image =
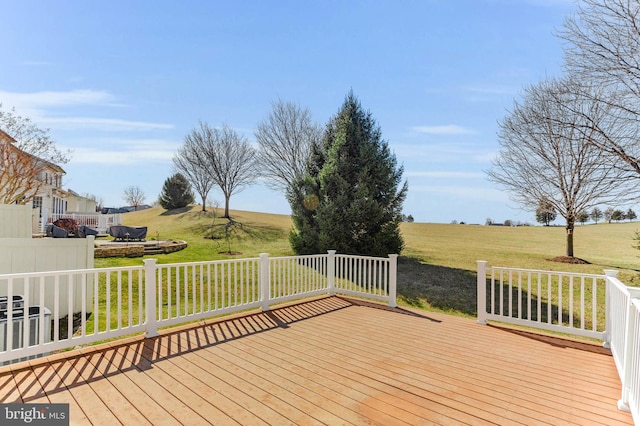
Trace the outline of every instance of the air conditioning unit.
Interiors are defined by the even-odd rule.
[[[45,307],[31,306],[25,319],[29,321],[29,341],[26,346],[32,346],[39,343],[40,321],[40,312],[44,309],[44,342],[49,342],[51,339],[51,312]],[[24,342],[25,311],[22,299],[19,304],[14,296],[12,314],[12,324],[13,328],[12,345],[13,349],[25,347]],[[6,351],[8,347],[7,341],[8,335],[8,310],[0,310],[0,351]],[[46,354],[41,354],[39,355],[26,357],[10,361],[0,363],[0,365],[6,365],[48,355]],[[8,299],[4,296],[5,306]],[[19,306],[18,308],[13,306]]]
[[[19,295],[16,295],[12,296],[12,304],[11,304],[13,309],[20,309],[24,307],[24,300],[23,296]],[[4,311],[8,310],[8,296],[0,296],[0,311]]]

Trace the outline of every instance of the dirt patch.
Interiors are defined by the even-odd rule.
[[[549,259],[546,259],[546,260],[554,262],[570,264],[589,264],[591,263],[587,261],[576,257],[564,256],[560,256]]]
[[[218,254],[233,255],[241,255],[242,253],[243,252],[229,251],[222,251],[217,253],[220,253]]]

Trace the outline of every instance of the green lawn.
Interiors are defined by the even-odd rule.
[[[565,254],[565,231],[563,227],[491,227],[487,226],[414,223],[403,223],[401,227],[405,240],[405,248],[399,260],[398,293],[399,304],[463,315],[474,316],[476,304],[476,260],[486,260],[490,265],[525,268],[602,274],[603,269],[620,269],[620,278],[628,285],[640,284],[639,251],[633,248],[632,236],[640,224],[628,223],[604,223],[578,226],[575,231],[575,255],[589,262],[589,265],[574,265],[552,262],[547,259]],[[197,205],[178,212],[164,212],[160,207],[124,214],[124,224],[148,227],[148,239],[183,239],[189,244],[185,250],[167,255],[155,256],[161,264],[221,259],[255,257],[264,251],[274,257],[292,255],[287,236],[292,224],[289,216],[237,211],[232,211],[231,216],[241,225],[234,227],[228,244],[224,231],[226,220],[209,212],[203,213]],[[138,259],[96,259],[96,267],[139,265],[143,260]],[[230,249],[237,254],[225,254]]]

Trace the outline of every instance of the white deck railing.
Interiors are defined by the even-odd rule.
[[[477,287],[477,318],[479,323],[486,324],[490,320],[603,340],[604,346],[610,348],[622,383],[622,394],[618,405],[620,409],[631,411],[635,423],[640,424],[640,288],[626,286],[617,279],[617,271],[606,269],[604,275],[584,274],[487,266],[487,262],[478,260]]]
[[[318,255],[270,258],[266,253],[257,258],[173,264],[157,264],[155,259],[144,260],[144,266],[0,275],[0,295],[7,295],[10,300],[19,295],[24,309],[7,310],[4,318],[0,317],[0,365],[76,346],[143,332],[148,337],[156,336],[158,328],[255,308],[269,309],[271,304],[324,294],[344,294],[386,301],[391,306],[396,306],[396,285],[397,255],[391,255],[387,258],[339,255],[332,251],[324,255]],[[67,309],[62,312],[60,295],[68,295]],[[71,297],[81,295],[79,308],[71,302]],[[54,298],[44,296],[53,287]]]
[[[640,288],[626,286],[618,280],[615,273],[607,270],[607,319],[608,341],[604,341],[611,350],[622,384],[622,394],[618,405],[620,409],[631,411],[635,422],[640,424]]]
[[[102,214],[97,212],[95,213],[57,213],[47,214],[47,212],[43,210],[42,217],[40,223],[40,232],[44,233],[47,224],[52,223],[59,219],[68,218],[75,219],[78,223],[78,225],[84,225],[96,230],[103,235],[108,232],[110,225],[122,225],[122,214]]]
[[[605,338],[605,308],[597,300],[605,300],[606,275],[581,274],[562,272],[496,267],[487,267],[485,263],[478,262],[478,321],[494,320],[512,324],[600,339]]]

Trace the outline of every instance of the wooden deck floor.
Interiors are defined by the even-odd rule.
[[[69,402],[71,424],[111,425],[214,424],[274,425],[295,424],[412,424],[527,424],[632,424],[631,416],[616,409],[621,387],[612,358],[596,346],[525,334],[493,326],[482,326],[469,319],[401,309],[394,310],[333,296],[256,314],[182,328],[153,339],[135,338],[34,361],[27,368],[0,368],[0,402]]]

